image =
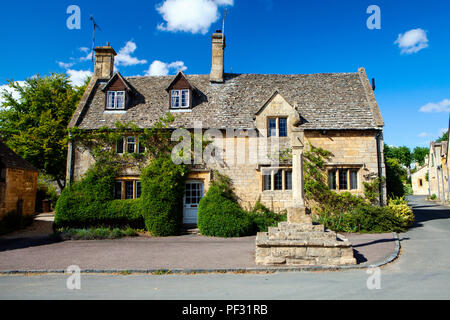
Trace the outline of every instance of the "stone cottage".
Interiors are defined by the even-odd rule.
[[[444,141],[439,143],[433,142],[432,141],[430,145],[429,164],[428,170],[429,174],[429,185],[430,189],[429,194],[430,196],[435,195],[441,201],[447,203],[450,201],[450,184],[448,163],[449,141]]]
[[[309,74],[239,74],[225,73],[224,61],[226,44],[225,36],[219,31],[212,35],[212,66],[210,75],[186,75],[180,71],[176,76],[142,77],[124,77],[119,73],[114,73],[114,60],[116,53],[112,46],[97,47],[94,75],[69,125],[84,130],[94,130],[104,127],[114,128],[116,121],[127,123],[131,121],[141,128],[151,128],[160,117],[170,112],[176,117],[170,129],[183,128],[194,130],[200,123],[203,129],[216,129],[224,132],[228,129],[240,130],[235,136],[225,138],[227,146],[239,146],[247,151],[249,147],[249,131],[255,130],[260,137],[277,137],[282,148],[290,149],[293,123],[302,131],[303,145],[321,147],[332,152],[333,156],[327,167],[330,188],[339,192],[347,191],[357,195],[364,195],[364,182],[385,176],[383,131],[384,123],[371,85],[364,69],[351,73]],[[292,173],[292,165],[288,160],[274,167],[267,163],[254,163],[196,166],[192,168],[186,187],[184,223],[196,223],[199,202],[208,189],[213,168],[233,179],[236,193],[244,207],[249,207],[259,200],[270,208],[277,211],[285,209],[293,198],[292,190],[298,183]],[[74,140],[69,144],[67,182],[80,179],[93,162],[89,152],[83,151]],[[139,171],[129,170],[116,178],[116,198],[121,199],[140,197]],[[123,138],[116,147],[117,153],[143,152],[137,137],[130,135]],[[386,203],[386,191],[383,185],[380,191],[380,203]],[[246,158],[253,157],[247,152]]]
[[[417,163],[416,166],[417,170],[412,174],[411,175],[411,180],[413,192],[414,195],[426,195],[428,196],[430,192],[429,183],[429,158],[427,155],[422,166],[421,165]]]
[[[38,170],[29,163],[20,157],[7,147],[4,143],[0,142],[0,220],[6,214],[13,212],[25,215],[31,215],[35,213],[35,206],[38,174]]]

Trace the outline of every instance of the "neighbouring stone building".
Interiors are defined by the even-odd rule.
[[[225,137],[225,145],[248,150],[251,142],[248,132],[255,130],[260,137],[277,136],[282,148],[291,148],[292,124],[296,123],[302,134],[305,149],[309,144],[332,151],[333,157],[327,165],[330,187],[339,192],[347,191],[357,195],[364,195],[364,182],[368,182],[377,177],[385,176],[383,131],[384,123],[371,85],[363,67],[352,73],[311,74],[307,75],[261,74],[238,74],[224,73],[225,37],[220,31],[212,35],[212,66],[210,75],[186,75],[180,71],[176,76],[144,77],[124,77],[119,73],[114,73],[114,58],[117,54],[110,45],[96,48],[96,61],[94,75],[70,123],[70,128],[77,127],[83,130],[94,130],[104,127],[114,128],[117,121],[127,123],[132,121],[141,128],[150,128],[163,116],[169,112],[175,115],[175,120],[170,129],[183,128],[195,130],[200,124],[203,129],[217,129],[225,133],[229,129],[240,130],[235,136]],[[275,211],[286,209],[291,203],[293,196],[292,189],[300,182],[292,174],[292,164],[288,160],[273,168],[268,162],[238,164],[234,160],[230,164],[197,166],[192,169],[186,187],[184,223],[196,223],[199,201],[208,189],[211,178],[212,169],[216,169],[233,179],[236,193],[244,207],[249,207],[259,200]],[[69,145],[67,182],[80,179],[93,162],[92,156],[73,141]],[[120,199],[136,198],[140,195],[139,171],[131,169],[117,177],[116,197]],[[137,137],[130,135],[121,140],[116,149],[118,153],[141,151]],[[380,203],[386,203],[386,191],[383,185],[380,191]],[[246,158],[251,159],[255,154],[247,153]]]
[[[429,162],[429,158],[427,155],[425,158],[424,165],[420,166],[420,164],[416,164],[416,166],[417,170],[411,175],[411,179],[413,192],[414,195],[426,195],[428,196],[430,192],[429,183]]]
[[[450,184],[448,163],[449,143],[448,141],[445,141],[437,143],[432,141],[430,145],[429,164],[428,170],[429,174],[429,189],[430,187],[429,195],[431,196],[435,195],[441,202],[448,203],[450,200]]]
[[[29,163],[20,157],[7,147],[4,143],[0,142],[0,220],[6,214],[13,212],[25,215],[31,215],[35,213],[36,190],[37,190],[38,171]]]

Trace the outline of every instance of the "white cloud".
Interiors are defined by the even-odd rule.
[[[16,100],[20,98],[20,96],[18,92],[10,87],[9,85],[4,85],[0,86],[0,107],[2,106],[5,101],[3,98],[3,94],[6,90],[7,93],[11,93],[14,99],[16,99]],[[16,83],[17,83],[21,86],[25,85],[25,81],[16,81]]]
[[[135,52],[137,48],[136,44],[132,41],[128,41],[124,47],[120,49],[116,57],[115,58],[115,65],[120,66],[132,66],[140,64],[146,64],[148,60],[140,60],[135,57],[130,56]]]
[[[145,76],[167,76],[172,71],[177,72],[181,70],[182,71],[188,70],[187,69],[187,68],[182,61],[178,61],[170,63],[165,63],[158,60],[155,60],[150,66],[148,70],[145,74]]]
[[[85,53],[88,53],[90,49],[86,47],[80,47],[79,50]]]
[[[62,68],[67,69],[71,68],[74,64],[75,63],[66,63],[58,61],[57,60],[58,65]]]
[[[66,71],[73,86],[79,86],[83,85],[87,77],[93,76],[92,75],[93,73],[89,70],[72,70],[70,69]]]
[[[161,14],[165,22],[158,25],[158,30],[165,31],[176,32],[181,31],[185,32],[206,34],[213,23],[215,23],[220,18],[219,7],[222,6],[234,6],[234,0],[166,0],[155,9]]]
[[[413,29],[408,31],[403,34],[399,34],[398,39],[393,43],[398,44],[402,54],[407,54],[416,53],[423,49],[428,47],[428,40],[426,32],[422,29],[418,28],[419,29]]]
[[[419,134],[418,137],[425,138],[431,135],[426,132],[423,132]]]
[[[450,99],[444,99],[443,101],[436,103],[429,103],[421,107],[419,111],[422,112],[428,113],[431,112],[450,112]]]
[[[92,60],[92,52],[89,52],[87,55],[87,56],[79,58],[80,61],[87,61]]]

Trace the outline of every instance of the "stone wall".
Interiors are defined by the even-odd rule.
[[[249,137],[234,137],[224,139],[223,146],[234,145],[236,149],[233,160],[226,158],[225,163],[210,165],[206,168],[195,169],[189,174],[188,180],[204,181],[205,193],[208,189],[211,177],[209,172],[216,170],[230,177],[234,184],[235,191],[242,206],[247,209],[253,207],[256,202],[260,201],[269,208],[278,212],[287,208],[292,202],[292,191],[288,190],[276,191],[263,191],[263,176],[261,170],[261,166],[250,160],[256,156],[249,151]],[[376,131],[330,131],[325,133],[312,131],[306,131],[305,136],[305,145],[310,144],[314,146],[323,148],[332,152],[333,156],[329,163],[330,167],[358,168],[358,189],[349,191],[356,195],[364,195],[363,182],[370,181],[370,177],[378,177],[378,168]],[[94,161],[89,152],[74,147],[74,162],[73,171],[75,180],[79,180]],[[245,148],[245,161],[238,159],[237,150]],[[281,142],[285,148],[290,146],[289,139],[285,138]],[[290,164],[280,164],[277,168],[290,168]],[[125,174],[132,175],[139,175],[139,172],[132,170]],[[381,167],[384,171],[384,161]]]
[[[429,184],[426,178],[428,171],[428,165],[427,165],[420,168],[416,172],[411,175],[411,179],[413,192],[414,195],[429,195]]]
[[[35,213],[35,207],[37,184],[38,176],[38,172],[30,171],[19,169],[13,169],[9,168],[6,172],[6,180],[4,192],[4,198],[3,203],[0,207],[0,216],[13,211],[17,211],[19,200],[23,200],[22,209],[23,214],[30,215]]]

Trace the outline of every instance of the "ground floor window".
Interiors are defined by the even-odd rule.
[[[141,182],[138,180],[134,180],[130,179],[122,180],[118,179],[120,180],[116,180],[115,185],[115,199],[121,200],[132,199],[136,199],[141,197]]]
[[[263,191],[275,191],[292,190],[292,169],[284,168],[273,169],[269,168],[265,168],[262,172],[263,176]]]
[[[357,190],[359,184],[358,179],[358,175],[359,169],[341,168],[333,168],[328,170],[328,180],[329,188],[332,190],[340,191]]]

